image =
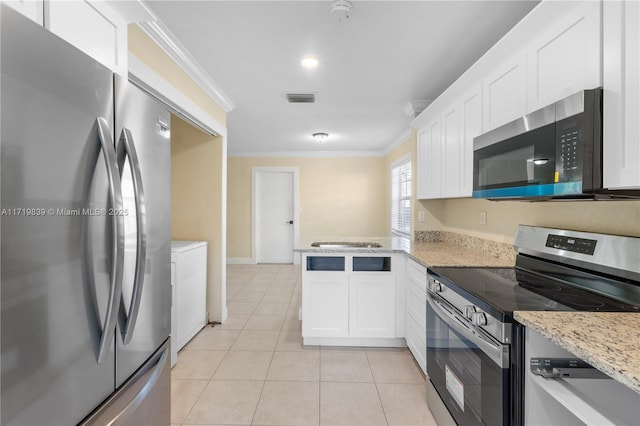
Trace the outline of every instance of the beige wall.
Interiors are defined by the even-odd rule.
[[[384,236],[389,234],[388,195],[387,175],[384,171],[385,159],[380,157],[351,158],[250,158],[235,157],[228,159],[228,202],[227,255],[231,258],[252,258],[251,235],[251,185],[252,167],[299,167],[300,217],[300,239],[304,240],[317,237],[336,236]]]
[[[580,201],[526,202],[505,201],[497,202],[479,199],[452,199],[448,200],[422,200],[419,204],[433,214],[424,225],[424,229],[442,229],[469,234],[494,240],[512,243],[519,223],[523,224],[634,236],[640,237],[640,201]],[[487,212],[487,225],[480,225],[480,212]]]
[[[207,287],[207,307],[210,321],[220,321],[226,318],[226,265],[224,253],[226,246],[225,238],[223,202],[223,172],[226,159],[223,156],[224,148],[222,138],[208,135],[176,117],[172,117],[172,240],[203,240],[208,242]],[[130,52],[219,123],[226,127],[226,113],[203,89],[135,24],[128,26],[128,48]]]
[[[172,154],[171,158],[172,176],[171,194],[172,198],[172,240],[199,240],[208,242],[207,287],[207,308],[209,312],[209,320],[221,322],[224,291],[222,291],[223,279],[217,271],[224,270],[222,250],[224,246],[222,225],[223,213],[221,205],[223,179],[220,166],[223,160],[221,137],[215,137],[202,132],[190,124],[173,115],[171,122],[172,129],[171,138]]]
[[[196,104],[210,115],[217,121],[226,127],[226,113],[198,84],[194,82],[184,70],[179,66],[152,40],[135,24],[128,25],[128,51],[148,66]]]

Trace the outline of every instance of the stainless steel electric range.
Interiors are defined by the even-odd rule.
[[[520,225],[514,244],[518,252],[515,268],[436,267],[428,269],[427,314],[427,371],[429,378],[427,397],[438,423],[442,425],[454,422],[460,425],[520,425],[523,421],[524,336],[524,327],[513,320],[513,311],[575,311],[640,312],[640,238],[607,235]]]

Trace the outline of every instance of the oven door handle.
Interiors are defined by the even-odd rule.
[[[441,301],[437,300],[435,295],[427,291],[427,301],[429,305],[440,318],[446,322],[446,324],[457,331],[479,348],[496,364],[501,368],[509,368],[509,349],[508,345],[497,344],[487,340],[487,338],[479,334],[480,330],[475,331],[463,325],[463,320],[454,314],[449,312],[441,306]]]

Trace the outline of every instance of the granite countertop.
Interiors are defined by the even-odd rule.
[[[563,348],[589,363],[611,377],[637,392],[640,393],[640,313],[578,312],[545,312],[515,311],[514,318],[520,323],[535,330]]]
[[[512,245],[469,237],[446,238],[440,241],[411,241],[407,238],[393,237],[388,238],[370,237],[325,237],[299,242],[294,251],[309,253],[406,253],[414,260],[426,267],[442,266],[501,267],[513,267],[515,262],[515,252]],[[371,242],[381,244],[382,248],[343,248],[311,247],[311,243],[315,241],[328,242]]]

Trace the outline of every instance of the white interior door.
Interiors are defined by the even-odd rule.
[[[294,195],[295,175],[293,171],[262,170],[255,173],[255,205],[256,259],[257,263],[293,263],[294,230],[295,221],[294,214]]]

